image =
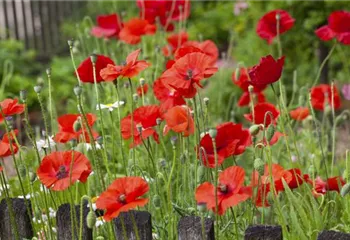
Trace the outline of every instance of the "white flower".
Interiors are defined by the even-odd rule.
[[[29,199],[35,196],[35,195],[39,195],[39,193],[35,192],[37,193],[28,193],[28,194],[24,196],[22,195],[18,196],[18,198],[20,198],[25,199],[23,198]]]
[[[92,145],[89,143],[83,143],[83,145],[87,151],[92,150]],[[97,150],[98,150],[102,148],[104,146],[102,145],[97,142],[95,142],[96,151]]]
[[[55,141],[53,140],[53,136],[49,137],[48,137],[47,141],[46,139],[41,139],[37,141],[36,142],[37,147],[39,151],[40,151],[44,149],[48,149],[50,145],[50,147],[52,147],[56,145]]]
[[[95,224],[96,228],[98,228],[98,227],[103,225],[105,222],[103,219],[103,217],[98,217]]]
[[[50,218],[55,218],[56,216],[56,211],[52,208],[50,206],[49,210],[49,214]]]
[[[116,108],[120,108],[119,107],[124,105],[125,102],[123,101],[117,101],[111,104],[100,104],[96,106],[96,110],[105,109],[109,109],[107,110],[112,111]]]

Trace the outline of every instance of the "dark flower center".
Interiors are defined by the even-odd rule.
[[[57,170],[56,176],[58,179],[62,179],[67,177],[68,176],[68,172],[66,166],[62,166],[64,165],[60,166],[58,172]]]
[[[193,76],[193,70],[192,69],[188,69],[187,72],[186,78],[184,79],[188,80],[191,80]]]
[[[127,64],[128,63],[124,61],[123,63],[122,61],[122,66],[126,66]]]
[[[228,188],[227,185],[223,184],[220,183],[218,187],[219,191],[222,193],[227,193],[228,192]]]
[[[118,199],[119,202],[123,204],[126,204],[126,198],[125,194],[121,194]]]

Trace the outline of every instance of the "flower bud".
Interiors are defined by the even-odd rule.
[[[27,91],[25,90],[21,90],[20,93],[20,98],[22,102],[25,102],[27,98]]]
[[[156,194],[153,198],[152,201],[153,204],[156,209],[159,209],[161,206],[161,200],[160,196]]]
[[[34,91],[39,94],[41,92],[42,88],[42,86],[41,85],[38,85],[34,86]]]
[[[256,136],[260,131],[260,126],[255,124],[256,125],[252,125],[249,129],[249,131],[252,136]]]
[[[203,98],[203,101],[206,106],[210,105],[209,104],[209,99],[210,98],[207,97]]]
[[[258,172],[260,176],[264,175],[265,167],[265,162],[260,158],[256,158],[254,161],[254,169]]]
[[[94,64],[96,64],[97,60],[97,55],[95,54],[91,54],[90,57],[91,62]]]
[[[143,86],[144,86],[146,82],[144,78],[140,78],[139,82],[140,80],[140,85]]]
[[[331,115],[332,109],[332,108],[328,103],[324,108],[324,113],[327,117],[330,113]]]
[[[46,73],[50,78],[51,74],[51,68],[47,68],[46,71]]]
[[[79,119],[75,121],[73,125],[73,130],[76,132],[80,131],[82,126],[81,123],[81,122]]]
[[[215,127],[214,129],[210,129],[209,132],[210,137],[212,138],[216,138],[217,134],[217,130]]]
[[[251,85],[249,85],[248,88],[249,93],[253,93],[254,89],[255,88]]]
[[[91,229],[93,229],[96,223],[97,217],[94,211],[92,210],[90,210],[88,214],[86,219],[87,223],[87,227]]]
[[[349,193],[350,191],[350,183],[346,183],[342,188],[340,193],[342,197],[343,197]]]
[[[205,177],[205,170],[206,170],[204,166],[203,165],[199,165],[197,169],[197,183],[199,184],[203,182]]]
[[[68,142],[70,142],[72,148],[75,148],[77,145],[77,140],[76,139],[72,139]]]
[[[279,21],[281,17],[280,14],[281,13],[276,13],[276,16],[275,17],[277,21]]]
[[[235,80],[238,81],[240,77],[241,73],[240,69],[238,66],[235,71]]]
[[[133,101],[136,102],[137,102],[139,97],[138,96],[137,94],[133,94]]]
[[[74,44],[74,40],[72,39],[68,40],[67,42],[70,48],[72,48]]]
[[[82,87],[78,85],[76,86],[75,86],[73,90],[75,95],[78,96],[80,96],[82,92]]]
[[[270,124],[267,129],[266,134],[266,138],[269,143],[270,141],[274,135],[276,130],[274,125],[272,124]]]

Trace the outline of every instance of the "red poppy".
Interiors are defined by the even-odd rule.
[[[280,113],[273,104],[269,103],[259,103],[254,106],[254,123],[253,121],[253,117],[252,113],[248,114],[244,114],[244,117],[249,121],[255,124],[264,124],[265,115],[266,115],[266,120],[265,125],[266,127],[272,123],[272,124],[276,124],[278,118]],[[270,112],[271,114],[266,114],[266,113]],[[271,120],[271,115],[272,115],[272,119]]]
[[[168,56],[167,57],[175,53],[176,50],[186,42],[187,42],[188,38],[188,34],[186,32],[182,31],[181,32],[177,34],[173,34],[167,37],[167,39],[168,45],[162,48],[164,56]]]
[[[314,109],[315,109],[323,111],[327,105],[332,106],[332,87],[329,85],[325,84],[321,84],[317,86],[316,86],[311,89],[311,103]],[[340,102],[340,98],[338,90],[335,85],[334,88],[333,94],[334,102],[334,107],[335,109],[339,109],[341,104]]]
[[[336,11],[332,12],[328,19],[328,25],[323,26],[319,28],[315,31],[316,35],[322,40],[324,41],[328,41],[334,38],[335,38],[341,43],[346,45],[350,45],[350,12],[348,11]]]
[[[152,24],[150,24],[147,20],[143,20],[138,18],[134,18],[132,19],[131,19],[127,22],[125,22],[123,27],[119,33],[119,39],[123,41],[128,44],[134,45],[140,43],[142,35],[153,35],[156,31],[156,26]]]
[[[81,63],[77,69],[78,74],[81,81],[85,83],[94,83],[93,65],[90,57],[88,57]],[[97,59],[95,64],[96,78],[96,82],[99,83],[103,81],[103,79],[100,75],[99,72],[110,64],[114,65],[114,64],[113,60],[112,60],[106,56],[101,55],[97,55]]]
[[[294,189],[297,188],[304,183],[308,179],[308,175],[306,174],[303,175],[301,172],[301,170],[297,168],[292,169],[286,170],[292,174],[292,178],[288,185],[290,189]]]
[[[249,70],[249,75],[250,79],[249,83],[255,87],[259,88],[263,88],[267,86],[265,85],[271,84],[277,81],[278,81],[281,76],[283,68],[284,62],[285,57],[284,56],[280,58],[277,61],[270,55],[263,57],[260,60],[260,64],[256,65]]]
[[[89,161],[86,156],[79,152],[75,151],[65,151],[61,152],[53,152],[45,156],[42,161],[37,171],[38,177],[42,184],[51,189],[55,191],[61,191],[66,189],[73,184],[78,180],[84,184],[87,180],[87,179],[91,172],[91,165]]]
[[[144,84],[143,86],[139,86],[137,89],[137,92],[138,96],[142,97],[142,95],[146,95],[148,91],[148,84]]]
[[[313,182],[312,178],[307,181],[314,187],[313,191],[313,195],[316,197],[323,195],[328,191],[335,191],[339,193],[342,186],[345,185],[345,182],[343,178],[339,176],[334,177],[329,178],[325,181],[320,177],[316,177],[316,178]]]
[[[133,139],[134,141],[130,143],[130,149],[142,143],[143,139],[153,136],[154,140],[159,144],[158,137],[158,133],[152,128],[157,125],[156,119],[161,117],[160,110],[159,106],[155,105],[149,105],[147,106],[143,106],[136,109],[133,114],[133,120],[130,114],[126,117],[121,120],[121,131],[123,139],[127,140],[128,139]],[[141,133],[138,131],[138,127],[143,128]]]
[[[243,93],[238,101],[238,106],[242,107],[246,106],[249,106],[251,99],[249,92],[243,92]],[[252,94],[253,102],[262,103],[266,101],[265,95],[261,92],[253,92]]]
[[[188,18],[190,11],[190,0],[174,0],[170,1],[166,0],[137,0],[137,5],[140,9],[140,14],[141,18],[144,14],[145,19],[151,23],[155,23],[155,19],[158,17],[162,26],[166,27],[166,31],[171,31],[175,28],[171,21],[179,21]],[[179,11],[181,7],[182,11]]]
[[[60,116],[58,119],[59,128],[59,132],[53,137],[54,141],[62,143],[65,143],[73,139],[80,141],[80,140],[85,142],[90,143],[90,139],[87,127],[85,126],[83,117],[79,114],[67,114]],[[98,135],[92,128],[96,120],[96,116],[94,114],[88,113],[86,116],[88,123],[88,124],[91,129],[94,139],[96,139]]]
[[[157,99],[161,102],[160,107],[160,109],[161,113],[162,113],[171,108],[175,106],[181,105],[185,105],[186,103],[184,99],[176,90],[167,88],[164,84],[163,84],[161,79],[157,79],[154,83],[153,88],[154,94]]]
[[[144,60],[137,60],[139,55],[142,49],[138,49],[132,52],[127,56],[125,65],[121,66],[117,66],[110,64],[109,64],[104,68],[100,71],[101,78],[105,80],[106,81],[113,81],[119,77],[120,76],[128,78],[131,78],[137,75],[151,65],[151,64],[147,62]]]
[[[196,52],[194,53],[190,53],[179,59],[172,65],[172,67],[164,72],[161,77],[163,84],[168,87],[172,88],[176,90],[183,96],[187,98],[191,98],[194,97],[197,91],[196,86],[202,87],[200,81],[213,75],[218,69],[211,66],[211,58],[205,54]]]
[[[240,78],[236,79],[236,72],[233,72],[232,77],[232,82],[240,88],[245,92],[248,92],[249,90],[249,86],[251,85],[249,81],[249,77],[248,73],[249,69],[241,67],[239,70],[239,77]],[[253,86],[253,91],[257,93],[263,91],[266,87],[266,85],[262,85],[264,86]]]
[[[233,155],[237,155],[242,154],[245,150],[245,148],[251,145],[251,136],[248,129],[243,129],[241,124],[236,124],[231,122],[227,122],[217,126],[217,135],[215,139],[216,145],[216,149],[218,160],[218,165],[221,165],[225,159]],[[199,147],[197,147],[197,157],[202,160],[203,164],[208,167],[213,168],[215,167],[215,160],[214,149],[213,145],[212,140],[209,134],[205,134],[201,139]]]
[[[271,172],[268,164],[265,165],[264,174],[260,178],[259,182],[259,174],[256,170],[252,174],[252,181],[250,185],[252,187],[258,187],[257,195],[255,197],[255,203],[257,207],[265,206],[265,207],[269,206],[267,199],[268,194],[272,189],[276,190],[275,195],[284,190],[283,179],[288,185],[292,181],[293,177],[291,173],[287,170],[286,170],[281,166],[277,164],[272,164],[271,168],[272,170]],[[271,182],[274,184],[271,186]],[[271,179],[272,176],[272,181]]]
[[[118,216],[121,212],[126,212],[137,207],[141,207],[147,204],[148,200],[147,198],[139,198],[149,191],[149,187],[146,181],[140,177],[123,177],[115,180],[98,198],[96,202],[96,208],[106,210],[103,216],[104,220],[109,221]]]
[[[10,156],[17,153],[19,149],[19,148],[15,142],[13,134],[16,135],[18,134],[18,129],[14,130],[9,134],[5,133],[0,143],[0,157],[5,157]],[[12,145],[12,149],[11,151],[11,147]]]
[[[206,40],[202,42],[194,41],[188,41],[182,45],[185,47],[194,47],[200,49],[200,50],[211,58],[211,60],[210,64],[213,66],[215,65],[218,59],[219,55],[219,51],[216,45],[213,41],[209,40]]]
[[[290,111],[290,115],[292,119],[299,121],[301,121],[308,117],[310,113],[308,108],[306,107],[299,107],[294,110]]]
[[[91,30],[91,34],[96,37],[101,38],[113,38],[113,37],[117,38],[122,27],[122,24],[118,15],[116,14],[112,14],[108,15],[101,15],[97,16],[97,26],[94,26]]]
[[[278,33],[281,34],[285,33],[293,27],[295,21],[287,11],[283,10],[274,10],[267,13],[259,20],[256,31],[259,36],[263,39],[267,40],[269,44],[271,44]],[[277,21],[278,17],[279,15],[279,21],[278,19]]]
[[[185,106],[174,106],[174,107],[168,110],[163,116],[164,120],[165,120],[166,124],[164,128],[164,135],[165,135],[171,130],[177,133],[183,133],[183,136],[186,137],[193,134],[195,128],[193,119],[190,112],[191,111],[189,107]]]
[[[2,114],[0,114],[0,121],[1,123],[4,119],[4,117],[10,116],[23,113],[25,108],[25,105],[23,104],[18,104],[18,99],[6,99],[0,102],[0,104]]]
[[[196,200],[198,204],[205,203],[207,208],[208,209],[216,212],[216,204],[215,191],[216,191],[218,207],[218,214],[223,215],[228,208],[235,206],[251,197],[251,192],[248,187],[244,187],[244,180],[245,174],[244,169],[238,166],[231,166],[219,174],[219,184],[216,190],[214,185],[208,182],[206,182],[197,187],[195,195]]]

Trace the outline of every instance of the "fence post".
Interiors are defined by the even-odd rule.
[[[345,240],[350,240],[350,234],[348,234],[340,232],[329,230],[322,230],[324,231],[320,232],[317,238],[317,240],[328,240],[332,239]]]
[[[137,229],[138,235],[140,240],[152,240],[152,232],[151,213],[144,211],[138,211],[132,210],[128,212],[123,212],[116,218],[114,220],[116,239],[123,240],[135,240],[137,239],[136,235],[135,224]]]
[[[246,229],[244,239],[247,240],[281,240],[283,239],[282,230],[281,226],[275,225],[277,226],[261,225],[251,225]]]
[[[214,221],[211,219],[207,218],[203,219],[205,221],[202,221],[202,218],[197,216],[185,216],[180,219],[178,226],[178,240],[203,240],[201,239],[208,240],[213,240],[215,239],[214,232]],[[204,234],[204,239],[203,237]]]
[[[20,239],[25,238],[30,240],[33,236],[33,229],[31,223],[31,216],[28,215],[28,212],[32,213],[30,200],[26,200],[28,205],[29,211],[28,210],[24,199],[16,198],[10,198],[15,220],[17,225],[17,229],[19,234]],[[12,231],[11,221],[10,214],[6,199],[3,199],[0,204],[0,239],[7,239],[5,240],[15,239],[15,235]]]
[[[62,205],[58,208],[56,215],[57,227],[57,239],[60,240],[72,240],[72,235],[71,212],[71,205],[67,203]],[[83,220],[82,239],[87,240],[92,240],[93,238],[92,229],[89,229],[87,226],[86,218],[90,209],[87,206],[87,202],[83,204]],[[75,205],[76,221],[77,225],[76,223],[77,228],[74,232],[75,239],[78,239],[80,231],[80,212],[81,208],[80,205]]]

